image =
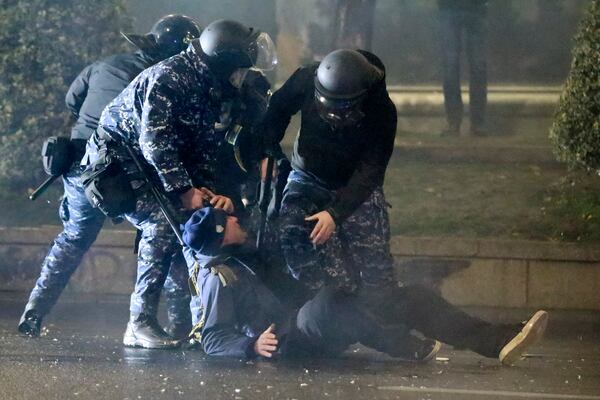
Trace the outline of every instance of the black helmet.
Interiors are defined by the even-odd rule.
[[[217,20],[208,25],[201,34],[197,43],[207,62],[220,77],[229,78],[235,70],[252,67],[261,70],[270,70],[276,65],[277,61],[274,44],[269,35],[258,30],[244,25],[236,21],[228,20]]]
[[[156,22],[149,33],[145,35],[127,34],[121,33],[127,40],[143,51],[162,58],[166,58],[176,54],[186,49],[191,40],[199,37],[202,29],[195,20],[187,16],[171,14],[163,17]]]
[[[359,51],[343,49],[334,51],[325,56],[316,71],[314,80],[315,88],[315,99],[320,116],[335,127],[351,126],[364,116],[361,109],[362,103],[368,92],[373,86],[384,78],[384,73],[381,69],[374,65]]]

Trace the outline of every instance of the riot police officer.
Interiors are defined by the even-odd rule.
[[[264,122],[266,141],[276,145],[283,137],[292,115],[301,110],[301,127],[295,142],[292,164],[293,169],[286,186],[280,212],[280,239],[286,261],[295,277],[315,288],[332,285],[354,293],[359,286],[370,285],[380,287],[394,284],[393,260],[389,248],[389,225],[387,207],[382,187],[387,164],[393,151],[396,128],[396,110],[386,91],[384,65],[374,54],[360,50],[335,50],[318,63],[298,69],[272,97]]]
[[[191,39],[200,36],[200,26],[192,19],[182,15],[167,15],[156,22],[149,33],[145,35],[123,35],[140,49],[133,53],[116,55],[96,62],[86,67],[71,84],[65,99],[67,107],[77,119],[71,133],[74,162],[71,169],[63,178],[64,190],[64,197],[60,207],[60,214],[64,227],[63,231],[56,237],[52,246],[41,267],[41,273],[32,292],[18,326],[18,331],[31,336],[39,335],[42,320],[55,303],[86,252],[95,240],[103,224],[105,217],[101,212],[91,206],[85,196],[80,177],[83,169],[78,164],[85,151],[86,142],[95,130],[101,113],[105,106],[122,91],[133,78],[146,68],[163,59],[184,50]],[[171,316],[179,320],[180,325],[189,324],[189,316],[175,314],[184,312],[187,307],[181,307],[181,297],[186,297],[185,283],[186,275],[184,270],[180,277],[175,279],[170,291]]]
[[[294,277],[315,290],[328,287],[354,295],[384,326],[387,320],[382,301],[391,297],[397,286],[394,274],[394,262],[389,248],[390,232],[387,204],[382,187],[388,162],[393,151],[397,118],[395,107],[386,90],[384,64],[373,54],[365,51],[344,49],[331,52],[319,63],[298,69],[272,97],[263,123],[266,143],[272,153],[278,153],[278,143],[283,137],[292,115],[301,111],[301,126],[294,147],[291,172],[281,202],[279,223],[279,239],[285,260]],[[420,340],[405,329],[403,340],[421,354],[419,349],[436,345],[432,341]]]
[[[234,207],[230,197],[214,193],[216,188],[216,158],[220,147],[225,140],[225,134],[215,130],[215,124],[220,118],[223,101],[237,95],[237,90],[249,68],[272,67],[275,63],[273,42],[266,34],[235,21],[219,20],[208,25],[198,39],[192,41],[186,51],[144,70],[103,112],[97,132],[89,141],[88,154],[92,161],[98,161],[104,152],[126,163],[128,158],[123,149],[127,147],[140,156],[155,183],[168,199],[183,222],[190,211],[201,207],[208,201],[214,206],[233,213]],[[134,209],[125,213],[125,217],[142,232],[138,256],[138,270],[135,290],[131,297],[130,318],[123,341],[126,346],[138,346],[150,348],[170,348],[176,345],[156,322],[156,310],[160,292],[174,256],[181,250],[172,227],[163,214],[154,196],[149,192],[139,193]]]

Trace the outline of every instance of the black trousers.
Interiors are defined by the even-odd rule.
[[[501,325],[493,324],[467,314],[449,303],[433,291],[421,286],[396,287],[391,285],[385,289],[378,287],[372,291],[365,287],[356,295],[350,295],[327,288],[321,289],[316,296],[301,308],[297,317],[297,327],[303,338],[303,346],[321,353],[331,354],[343,351],[351,344],[359,342],[364,345],[397,357],[403,357],[412,349],[411,336],[407,334],[406,328],[415,329],[428,338],[435,339],[461,349],[469,349],[487,357],[497,357],[503,346],[520,331],[520,325]]]
[[[460,83],[460,61],[464,36],[465,41],[466,53],[469,69],[469,88],[471,129],[483,128],[487,101],[487,23],[485,14],[460,10],[440,10],[441,38],[441,51],[443,71],[443,85],[446,115],[448,124],[451,129],[459,129],[462,121],[463,113],[463,106]]]

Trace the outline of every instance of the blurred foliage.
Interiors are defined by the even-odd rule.
[[[545,199],[546,204],[542,211],[542,220],[554,221],[549,230],[550,238],[563,241],[588,242],[598,242],[600,238],[600,194],[598,180],[585,174],[572,172],[551,185],[547,191]]]
[[[571,69],[555,115],[555,121],[551,130],[550,136],[556,147],[556,152],[560,159],[567,162],[573,168],[581,168],[595,172],[600,171],[600,0],[592,0],[576,36]]]
[[[64,104],[64,97],[71,82],[86,65],[104,56],[124,50],[124,40],[119,39],[119,30],[130,27],[130,21],[125,16],[125,0],[0,0],[0,185],[5,188],[15,189],[31,186],[43,178],[40,157],[41,144],[46,137],[54,135],[68,136],[72,122]]]

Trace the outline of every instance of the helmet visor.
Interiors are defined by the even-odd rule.
[[[328,99],[316,91],[315,94],[315,101],[317,110],[321,118],[335,128],[342,128],[352,126],[358,123],[365,115],[362,109],[362,104],[365,96],[347,100],[337,100]]]
[[[251,49],[250,54],[254,55],[253,59],[255,60],[253,64],[254,69],[262,71],[269,71],[274,69],[278,63],[276,50],[276,46],[270,36],[266,32],[261,32],[256,39],[251,45]]]

